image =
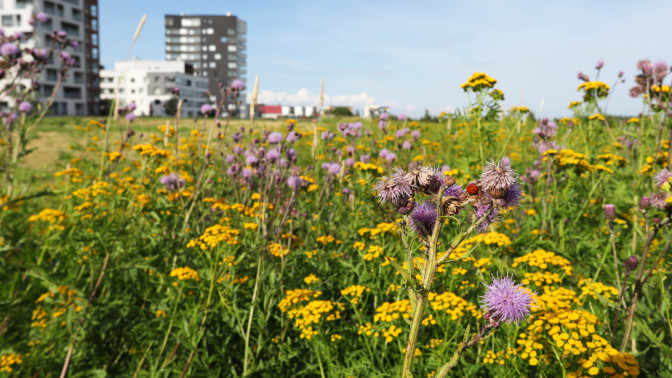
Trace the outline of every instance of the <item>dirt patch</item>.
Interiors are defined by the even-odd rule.
[[[71,151],[70,146],[74,143],[85,143],[87,136],[78,136],[63,132],[50,131],[39,133],[33,140],[29,141],[28,149],[35,149],[30,153],[21,159],[21,166],[33,169],[47,169],[58,162],[62,152],[66,152]]]

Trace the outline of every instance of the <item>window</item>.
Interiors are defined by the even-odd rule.
[[[160,88],[154,88],[154,92],[153,90],[154,95],[161,95],[162,93],[162,89]]]
[[[207,60],[208,55],[206,54],[202,54],[202,58],[203,60]]]
[[[96,33],[92,34],[91,35],[91,43],[94,45],[98,45],[98,34],[94,34]]]
[[[138,91],[139,94],[144,94],[144,88],[139,88]]]
[[[98,59],[98,48],[92,48],[91,51],[91,55],[93,59]]]
[[[82,97],[82,93],[81,88],[77,87],[66,87],[68,86],[64,87],[64,97],[67,99],[81,99]]]
[[[202,47],[202,51],[207,51],[207,46],[203,45]]]
[[[215,54],[214,55],[214,59],[217,60],[221,60],[222,57],[221,54],[217,53]]]
[[[58,79],[58,77],[57,70],[48,68],[46,71],[46,74],[47,80],[52,81],[57,81]]]
[[[74,75],[74,83],[79,84],[83,84],[84,82],[84,77],[83,73],[79,72],[75,72]]]
[[[228,51],[231,52],[235,52],[237,51],[237,47],[234,45],[228,45],[227,48]]]
[[[212,52],[216,51],[216,46],[214,45],[209,45],[208,49],[211,53]]]
[[[2,26],[6,26],[10,27],[13,26],[14,16],[12,15],[3,15],[2,18]]]
[[[91,29],[95,31],[99,30],[98,29],[97,23],[97,19],[92,19],[91,22]]]
[[[210,35],[214,34],[214,29],[212,28],[207,28],[207,34]]]
[[[33,1],[27,0],[16,0],[16,8],[19,9],[23,9],[28,7],[32,2]],[[2,8],[0,5],[0,9]]]
[[[220,38],[221,43],[227,43],[227,37],[224,37],[224,36]]]
[[[97,5],[91,5],[90,10],[91,16],[93,17],[97,17]]]
[[[200,19],[198,18],[185,18],[181,20],[181,26],[184,27],[200,27],[201,25]]]
[[[216,63],[214,62],[210,62],[209,65],[210,68],[214,68],[216,67]]]
[[[79,27],[77,24],[73,24],[65,22],[61,22],[61,28],[70,36],[79,36]]]
[[[235,30],[233,29],[228,29],[227,31],[228,35],[232,36],[236,34]]]
[[[228,64],[228,68],[232,69],[236,69],[237,67],[237,63],[233,62],[229,62]]]
[[[82,19],[82,14],[81,10],[74,8],[72,10],[72,18],[77,21],[81,21]],[[17,0],[17,4],[18,6],[18,2]]]

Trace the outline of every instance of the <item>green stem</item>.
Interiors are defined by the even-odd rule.
[[[263,262],[264,260],[262,255],[260,252],[258,260],[256,276],[255,281],[255,285],[253,291],[253,295],[251,301],[251,306],[248,321],[245,337],[244,362],[243,372],[243,376],[246,376],[250,373],[248,372],[249,366],[249,345],[252,322],[255,309],[255,304],[257,296],[261,282],[261,274]]]

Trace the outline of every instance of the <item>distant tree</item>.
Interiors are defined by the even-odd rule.
[[[177,110],[177,106],[178,100],[174,97],[173,97],[164,103],[164,107],[166,115],[170,116],[174,116],[176,114]]]
[[[336,116],[353,116],[353,114],[351,110],[347,107],[335,107],[330,109],[325,112],[326,114],[330,114]]]
[[[428,109],[425,109],[425,113],[423,117],[419,119],[421,120],[419,121],[426,122],[438,122],[438,118],[434,117],[431,116]]]
[[[362,117],[361,116],[359,109],[357,109],[355,114],[357,118],[358,117]]]

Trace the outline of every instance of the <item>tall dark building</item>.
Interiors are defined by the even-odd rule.
[[[246,40],[247,26],[246,22],[230,14],[224,15],[165,15],[166,37],[166,60],[178,60],[187,62],[193,65],[195,76],[209,77],[209,90],[213,95],[219,92],[219,82],[226,86],[236,79],[241,79],[245,84],[247,79],[246,60]]]

